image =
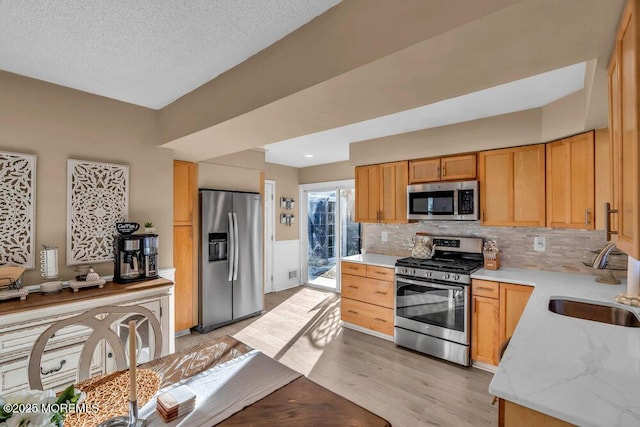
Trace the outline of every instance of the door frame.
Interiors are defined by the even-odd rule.
[[[313,287],[315,286],[307,282],[308,276],[308,203],[305,197],[305,192],[312,191],[336,191],[336,211],[338,214],[335,220],[339,220],[339,212],[341,211],[339,190],[345,188],[355,188],[355,179],[342,180],[299,185],[299,225],[300,247],[301,280],[303,285]],[[339,253],[342,240],[342,231],[339,225],[336,228],[336,242],[338,242],[338,247],[337,252],[340,256],[336,261],[336,285],[335,292],[340,293],[341,289],[340,276],[341,278],[341,266],[340,259],[343,255]],[[322,289],[328,289],[323,287]]]
[[[273,260],[275,236],[275,196],[276,182],[273,180],[264,180],[264,261],[264,269],[265,279],[264,294],[275,292],[273,277],[274,272],[273,267]]]

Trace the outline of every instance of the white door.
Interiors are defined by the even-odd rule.
[[[264,244],[265,285],[264,289],[265,293],[269,293],[274,292],[273,269],[273,257],[275,217],[275,207],[274,203],[275,185],[275,181],[269,180],[265,180],[264,228]]]

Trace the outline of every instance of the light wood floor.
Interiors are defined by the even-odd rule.
[[[385,418],[395,427],[438,426],[497,426],[497,407],[490,405],[491,397],[487,391],[492,374],[478,369],[462,367],[396,346],[392,342],[340,327],[339,295],[313,288],[300,287],[266,295],[266,311],[263,315],[229,325],[204,335],[196,333],[178,338],[175,343],[177,352],[194,344],[223,335],[231,335],[300,372],[319,384]]]

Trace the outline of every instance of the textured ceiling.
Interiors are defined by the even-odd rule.
[[[341,0],[138,0],[134,1],[114,0],[0,0],[0,69],[138,105],[159,109],[247,59],[337,4]]]

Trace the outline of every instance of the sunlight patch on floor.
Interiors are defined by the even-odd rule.
[[[298,292],[234,335],[235,338],[300,372],[305,375],[309,373],[323,353],[325,346],[331,342],[340,332],[340,300],[339,295],[310,288],[302,288]]]

